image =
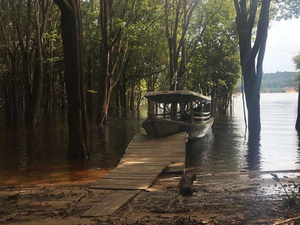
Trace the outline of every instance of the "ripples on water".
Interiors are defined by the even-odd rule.
[[[60,183],[94,181],[98,178],[117,165],[132,137],[138,132],[144,133],[138,121],[134,119],[113,121],[109,122],[105,129],[92,124],[90,128],[91,158],[84,161],[67,161],[66,156],[68,139],[66,122],[61,118],[59,123],[51,127],[40,124],[35,131],[23,128],[15,129],[7,129],[2,127],[0,134],[0,185],[18,185]],[[201,173],[211,173],[235,171],[246,169],[252,169],[264,171],[279,170],[290,170],[299,169],[300,156],[298,136],[294,128],[296,119],[297,101],[297,94],[261,94],[261,109],[262,129],[260,139],[255,143],[249,145],[244,123],[241,96],[236,97],[232,116],[216,118],[211,132],[205,137],[199,140],[190,142],[187,157],[187,166]],[[256,150],[249,153],[249,146]]]
[[[232,116],[216,119],[211,133],[201,140],[190,143],[190,151],[187,163],[189,167],[193,167],[198,172],[203,172],[207,173],[225,171],[233,171],[247,169],[264,171],[285,170],[292,170],[299,169],[299,156],[300,158],[298,135],[294,128],[297,114],[297,99],[298,95],[293,93],[287,94],[261,94],[261,122],[262,128],[260,137],[250,144],[248,141],[248,136],[245,130],[241,96],[237,96],[234,101],[234,108]],[[249,148],[254,149],[249,152]]]

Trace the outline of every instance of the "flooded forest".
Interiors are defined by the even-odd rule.
[[[89,156],[88,124],[97,124],[102,127],[111,119],[124,119],[134,116],[138,118],[141,113],[140,107],[145,104],[142,96],[147,92],[157,90],[168,90],[176,83],[179,89],[187,89],[213,96],[215,109],[221,114],[226,111],[230,102],[240,76],[238,41],[235,23],[235,9],[231,1],[98,1],[71,1],[69,7],[61,1],[4,1],[0,3],[1,16],[0,20],[2,32],[0,36],[1,46],[1,81],[0,104],[2,127],[21,129],[32,129],[41,126],[55,126],[59,123],[56,115],[66,114],[69,119],[69,143],[65,153],[72,158],[85,157]],[[74,130],[80,130],[77,134]]]
[[[300,138],[296,128],[300,131],[298,93],[260,93],[269,21],[292,18],[300,15],[300,1],[288,0],[163,0],[6,0],[0,2],[0,214],[0,223],[13,224],[237,224],[293,224],[298,223],[300,206],[298,200],[300,177]],[[211,121],[206,133],[199,139],[189,140],[186,132],[159,138],[150,137],[142,127],[142,123],[153,115],[147,112],[155,107],[147,102],[147,97],[155,100],[156,115],[166,117],[167,108],[171,120],[178,119],[194,122],[194,118],[202,119],[210,117]],[[172,93],[197,93],[197,109],[193,104],[194,99],[173,99]],[[169,93],[172,101],[168,107],[159,102],[153,92]],[[204,114],[200,110],[207,102],[212,112]],[[300,70],[299,55],[294,58],[295,67]],[[182,187],[187,184],[189,193],[185,196]]]

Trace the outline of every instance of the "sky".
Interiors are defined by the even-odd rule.
[[[282,72],[287,71],[292,72],[296,71],[293,59],[294,56],[300,53],[300,19],[293,19],[291,20],[271,21],[270,26],[268,33],[267,46],[264,61],[264,73],[274,73],[278,71]]]

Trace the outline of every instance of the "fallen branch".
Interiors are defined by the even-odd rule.
[[[86,196],[85,194],[81,194],[74,202],[71,206],[66,209],[64,214],[63,214],[62,218],[65,218],[69,216],[71,212],[75,209],[76,203],[80,201],[82,198]]]
[[[292,218],[290,218],[283,221],[279,221],[274,223],[273,225],[276,225],[285,224],[292,221],[299,219],[300,219],[300,216]]]
[[[79,202],[82,198],[86,196],[87,195],[83,194],[81,195],[80,195],[78,199],[75,200],[75,203]]]

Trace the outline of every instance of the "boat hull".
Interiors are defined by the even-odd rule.
[[[189,139],[193,139],[200,138],[206,135],[210,129],[214,121],[212,117],[207,120],[202,121],[198,121],[194,123],[185,123],[185,122],[169,120],[156,118],[155,117],[153,118],[149,118],[145,120],[142,124],[142,126],[145,130],[147,134],[148,135],[156,138],[160,138],[164,137],[181,132],[187,131],[189,135]]]

